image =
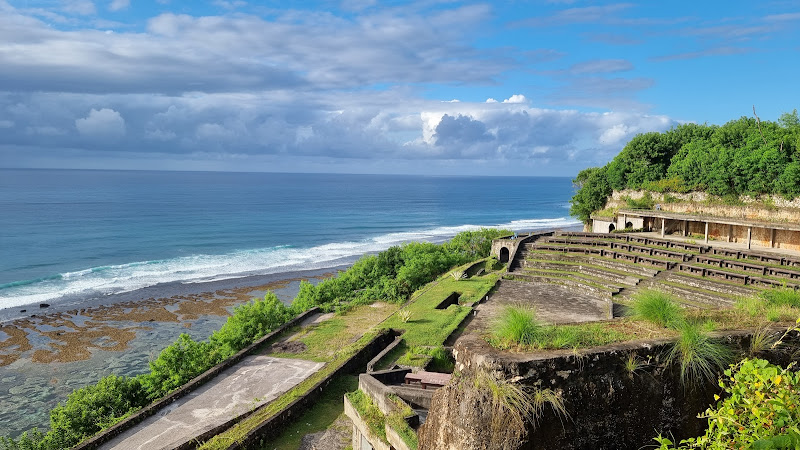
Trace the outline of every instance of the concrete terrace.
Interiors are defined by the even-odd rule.
[[[173,449],[203,433],[221,425],[238,416],[273,400],[296,385],[321,368],[324,363],[259,355],[249,357],[227,370],[195,391],[180,399],[135,427],[123,433],[101,447],[104,449],[141,450]]]

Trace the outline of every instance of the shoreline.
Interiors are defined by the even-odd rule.
[[[295,297],[301,281],[318,282],[349,266],[338,266],[331,268],[289,272],[188,284],[174,283],[153,286],[134,291],[76,302],[63,302],[41,310],[36,306],[31,314],[7,319],[0,324],[0,427],[14,437],[33,427],[46,428],[49,421],[49,411],[76,389],[95,383],[101,378],[110,374],[133,376],[149,371],[149,363],[167,346],[173,343],[181,333],[188,333],[194,340],[204,340],[223,325],[234,307],[264,295],[267,290],[273,291],[287,305]]]

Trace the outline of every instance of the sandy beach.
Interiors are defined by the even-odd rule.
[[[268,291],[274,291],[283,302],[288,303],[294,298],[302,280],[315,282],[335,274],[335,268],[233,279],[201,283],[161,285],[132,292],[82,301],[69,301],[42,308],[35,304],[1,311],[5,319],[0,325],[0,428],[14,436],[34,426],[47,426],[49,410],[75,389],[88,385],[109,374],[134,375],[148,371],[148,362],[182,333],[187,333],[196,339],[205,339],[223,324],[235,306],[263,296]]]

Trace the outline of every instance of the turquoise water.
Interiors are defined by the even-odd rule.
[[[485,226],[513,228],[517,231],[577,225],[568,215],[568,202],[574,191],[569,178],[471,177],[122,171],[50,170],[0,170],[0,309],[34,303],[102,297],[166,283],[190,283],[331,267],[351,262],[360,255],[412,240],[442,241],[460,231]]]

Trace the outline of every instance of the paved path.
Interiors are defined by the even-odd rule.
[[[208,383],[165,408],[160,412],[102,446],[103,449],[127,449],[146,450],[171,449],[214,427],[219,425],[251,409],[273,400],[321,368],[325,364],[303,360],[279,358],[260,355],[246,358],[235,366],[225,371]]]

